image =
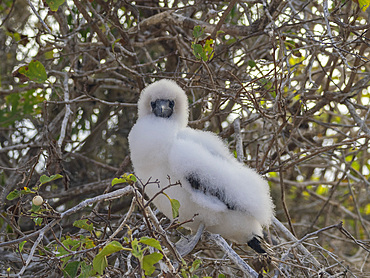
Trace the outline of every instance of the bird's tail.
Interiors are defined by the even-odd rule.
[[[255,236],[248,242],[248,246],[251,247],[254,251],[258,252],[261,256],[258,256],[258,258],[252,261],[252,263],[255,269],[258,273],[258,278],[264,278],[263,274],[264,270],[267,271],[272,268],[271,267],[271,257],[273,253],[273,251],[265,241],[262,237]]]
[[[262,237],[258,236],[255,236],[247,243],[249,247],[250,247],[255,251],[258,253],[262,254],[273,255],[274,251],[270,248],[270,246]]]
[[[259,237],[255,236],[249,241],[248,242],[248,246],[250,247],[258,253],[262,254],[266,254],[267,253],[265,249],[261,246],[261,241]]]

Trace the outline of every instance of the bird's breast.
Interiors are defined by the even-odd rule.
[[[138,120],[132,129],[128,137],[131,155],[131,159],[136,172],[142,172],[141,170],[149,171],[150,170],[159,167],[165,167],[168,163],[168,156],[177,132],[177,127],[167,119],[147,117],[146,119]]]

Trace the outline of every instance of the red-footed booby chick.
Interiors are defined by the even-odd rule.
[[[258,239],[262,237],[262,227],[270,225],[274,212],[274,207],[267,182],[255,171],[236,160],[222,141],[214,133],[197,130],[187,127],[189,110],[187,97],[185,93],[174,81],[163,79],[148,86],[142,91],[138,104],[138,120],[131,130],[128,138],[132,161],[135,173],[142,181],[153,180],[161,181],[159,185],[151,183],[146,186],[145,191],[150,198],[168,185],[168,176],[173,181],[180,181],[181,186],[173,186],[166,189],[165,193],[171,198],[180,201],[179,218],[180,222],[194,218],[194,220],[183,225],[195,232],[199,227],[203,227],[210,232],[219,234],[225,238],[240,243],[246,243],[257,252],[265,253]],[[168,197],[160,193],[153,201],[157,208],[172,220],[172,209]]]

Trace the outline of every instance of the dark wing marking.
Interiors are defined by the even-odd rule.
[[[248,246],[250,247],[257,252],[261,254],[266,253],[266,251],[261,247],[261,243],[260,241],[257,237],[253,237],[253,239],[248,242]]]
[[[191,174],[186,177],[186,179],[194,190],[199,191],[207,195],[210,195],[215,197],[225,204],[229,210],[237,210],[237,207],[233,204],[229,203],[226,199],[225,193],[224,190],[205,185],[201,183],[201,181],[198,176],[194,174]]]

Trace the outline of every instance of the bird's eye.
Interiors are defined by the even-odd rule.
[[[169,102],[169,106],[171,109],[175,106],[173,105],[175,104],[173,100],[170,100]]]
[[[152,101],[151,104],[152,109],[155,109],[156,105],[156,102],[154,101]]]

